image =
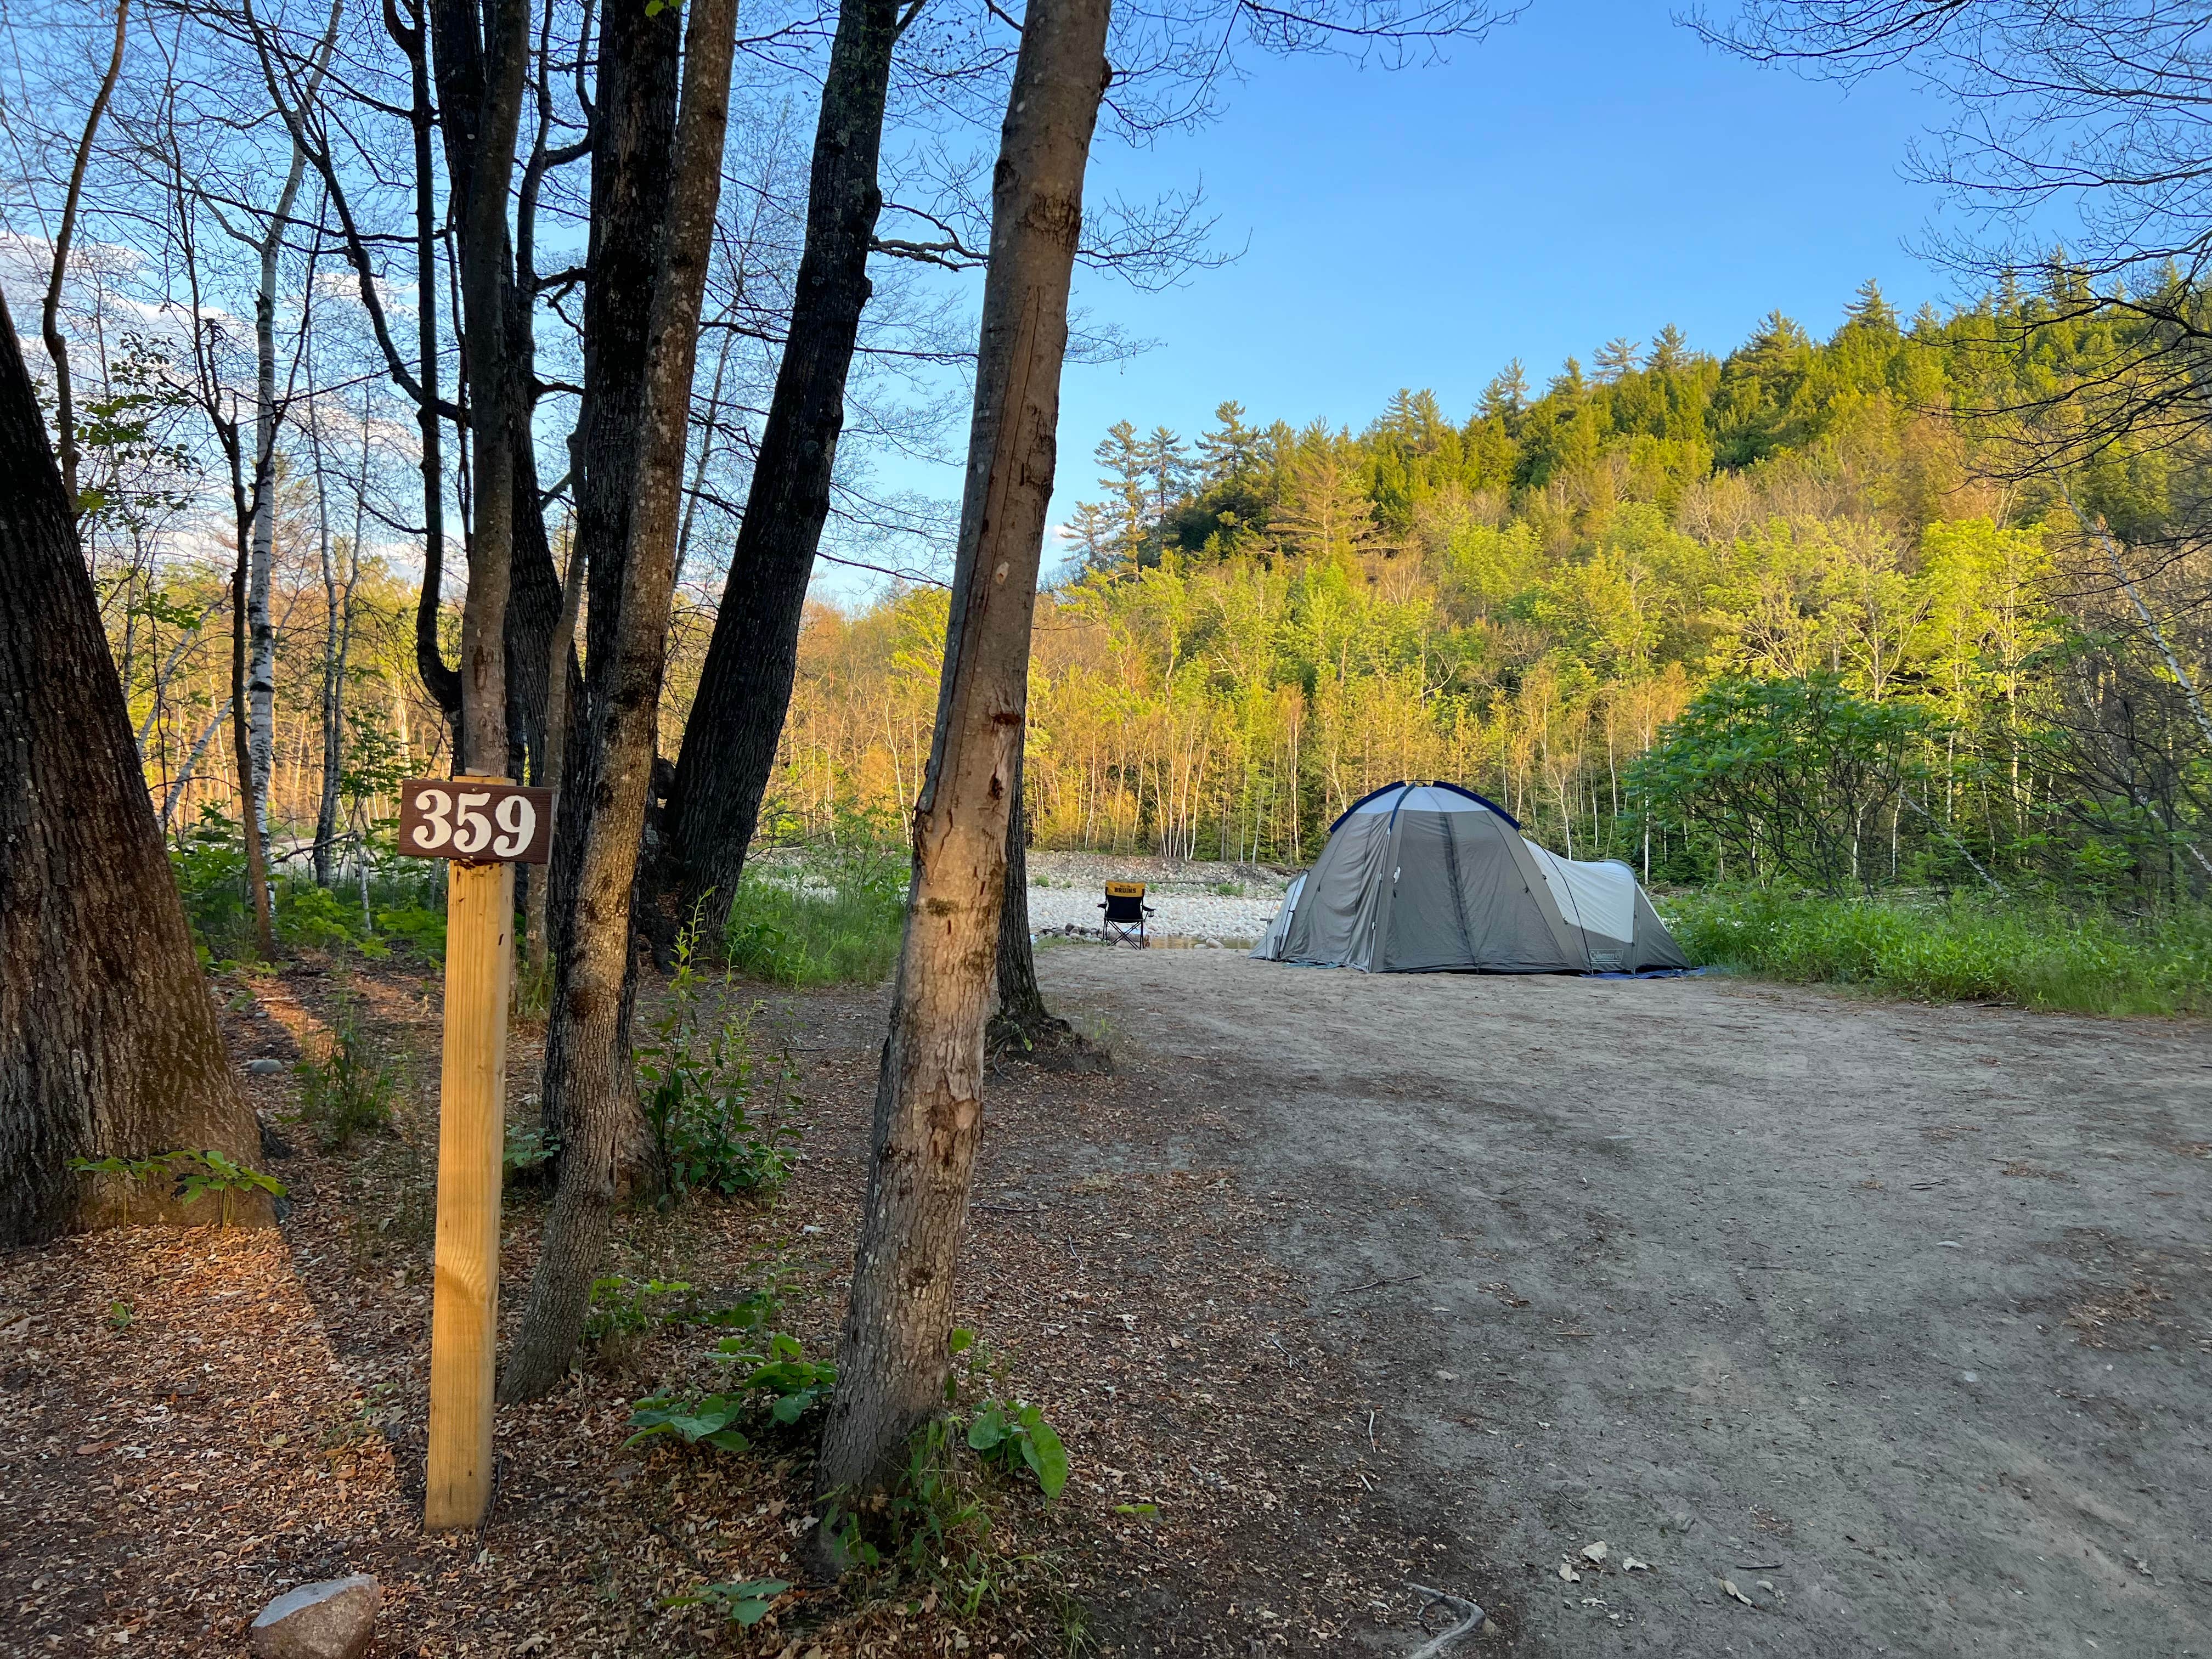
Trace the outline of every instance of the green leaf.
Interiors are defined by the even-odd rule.
[[[1040,1416],[1031,1426],[1024,1443],[1024,1452],[1037,1476],[1039,1485],[1048,1500],[1056,1498],[1066,1485],[1069,1471],[1068,1456],[1060,1437]]]
[[[975,1334],[971,1328],[955,1327],[950,1334],[949,1350],[952,1354],[958,1354],[972,1346],[975,1339]]]

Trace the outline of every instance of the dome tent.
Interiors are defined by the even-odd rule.
[[[1396,782],[1369,793],[1340,817],[1312,869],[1291,885],[1255,957],[1373,971],[1628,972],[1689,966],[1626,864],[1562,860],[1525,838],[1516,820],[1496,804],[1455,784]]]

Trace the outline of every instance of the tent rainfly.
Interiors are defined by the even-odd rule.
[[[1395,782],[1368,794],[1341,815],[1312,869],[1294,881],[1254,957],[1370,971],[1633,972],[1689,966],[1626,864],[1562,860],[1525,838],[1516,820],[1494,803],[1453,783]]]

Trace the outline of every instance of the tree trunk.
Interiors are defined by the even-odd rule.
[[[967,479],[933,756],[913,821],[915,861],[906,933],[878,1084],[871,1170],[839,1370],[817,1472],[817,1496],[878,1490],[897,1466],[906,1437],[942,1401],[958,1246],[981,1131],[983,1040],[1004,891],[1006,829],[1022,740],[1036,583],[1054,469],[1060,385],[1087,154],[1108,73],[1103,52],[1110,0],[1033,0],[1026,15],[994,182],[993,235],[984,299]]]
[[[307,162],[303,149],[295,142],[291,147],[290,165],[258,246],[258,279],[255,298],[256,386],[253,451],[254,462],[246,614],[248,656],[246,685],[250,760],[250,794],[246,807],[264,844],[269,828],[268,805],[274,762],[275,634],[270,610],[276,507],[276,441],[280,416],[276,382],[276,307],[278,259]]]
[[[994,1059],[1022,1059],[1053,1070],[1097,1073],[1111,1069],[1109,1056],[1046,1006],[1037,981],[1026,895],[1026,817],[1023,790],[1022,757],[1017,752],[1006,841],[1006,868],[997,948],[996,1008],[987,1028],[986,1052]]]
[[[395,0],[386,0],[384,20],[387,33],[409,61],[415,187],[416,315],[418,458],[424,508],[423,574],[415,616],[415,652],[418,676],[451,726],[460,710],[460,677],[443,660],[439,638],[445,544],[441,414],[439,397],[441,351],[438,331],[437,216],[432,139],[435,121],[424,27],[401,22]]]
[[[562,588],[562,603],[549,653],[543,723],[545,747],[532,781],[554,792],[556,822],[568,731],[571,680],[577,678],[574,661],[574,637],[584,584],[581,544],[572,532]],[[549,960],[547,927],[549,885],[544,867],[532,868],[527,897],[526,960],[532,968],[542,970]]]
[[[647,17],[645,0],[610,0],[601,25],[583,317],[584,392],[571,452],[576,544],[583,558],[586,669],[580,686],[571,680],[552,860],[547,867],[548,946],[556,957],[568,952],[586,801],[594,792],[599,759],[588,741],[613,656],[641,420],[647,325],[668,210],[670,178],[665,160],[674,149],[677,79],[683,27],[673,8]],[[566,1135],[550,1090],[544,1091],[546,1132],[556,1146]]]
[[[501,1391],[510,1401],[541,1395],[558,1381],[581,1334],[591,1284],[602,1255],[625,1124],[637,1115],[624,1009],[630,963],[630,907],[653,766],[700,313],[719,202],[738,0],[690,0],[684,42],[682,108],[671,176],[664,248],[648,314],[638,459],[605,692],[592,708],[592,749],[599,759],[589,798],[580,801],[581,833],[570,945],[559,957],[547,1043],[546,1091],[568,1096],[559,1180],[526,1309]]]
[[[55,369],[56,417],[62,471],[67,499],[74,514],[79,500],[77,475],[80,451],[76,438],[71,374],[66,340],[60,325],[60,307],[76,226],[85,175],[99,129],[122,70],[126,44],[130,0],[118,0],[110,60],[92,104],[76,150],[53,244],[52,266],[42,312],[44,341]]]
[[[434,0],[431,46],[457,222],[475,506],[463,624],[460,734],[455,771],[504,775],[509,761],[507,614],[514,571],[518,472],[527,475],[514,436],[527,425],[515,412],[520,390],[509,344],[512,267],[507,210],[529,50],[530,0]]]
[[[616,0],[604,12],[599,49],[599,101],[594,120],[587,267],[583,311],[584,394],[570,453],[576,513],[574,531],[583,562],[586,672],[579,678],[571,656],[554,848],[546,875],[546,949],[556,962],[569,953],[577,917],[577,878],[586,823],[601,759],[594,746],[595,721],[610,693],[642,425],[647,327],[668,218],[683,21],[674,7],[647,16],[645,0]],[[651,1139],[633,1096],[624,1096],[618,1109],[627,1118],[616,1130],[623,1171],[638,1169]],[[553,1087],[550,1043],[541,1110],[548,1142],[560,1148],[571,1138],[566,1117],[571,1091]],[[633,995],[628,982],[617,1013],[618,1041],[627,1046]],[[564,1179],[556,1152],[554,1179]]]
[[[248,616],[252,513],[235,523],[237,553],[232,583],[231,717],[233,724],[232,739],[248,892],[254,915],[257,945],[264,960],[273,961],[277,956],[260,817],[256,809],[247,707]],[[233,445],[233,477],[236,480],[236,459]]]
[[[679,925],[714,894],[724,913],[734,896],[773,764],[791,695],[804,602],[828,507],[848,374],[862,312],[872,291],[866,268],[881,203],[878,175],[888,82],[898,28],[896,0],[842,0],[819,112],[810,185],[807,227],[787,341],[700,685],[687,722],[669,805],[669,869],[651,872],[651,915],[645,924],[664,950]]]
[[[219,1151],[244,1164],[258,1160],[258,1130],[231,1067],[162,846],[66,495],[6,307],[0,300],[0,1245],[33,1243],[80,1225],[211,1218],[112,1176],[94,1182],[68,1169],[71,1158],[145,1157],[185,1148]],[[267,1215],[258,1196],[247,1216]]]
[[[333,851],[337,832],[344,753],[344,697],[365,518],[365,500],[370,480],[372,411],[364,393],[361,470],[356,486],[355,509],[346,572],[341,582],[331,538],[319,447],[316,451],[326,630],[322,696],[323,756],[314,855],[317,884],[329,887],[334,877]],[[366,845],[356,849],[356,859],[366,866]]]

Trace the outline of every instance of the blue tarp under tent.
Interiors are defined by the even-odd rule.
[[[1380,972],[1452,971],[1628,973],[1687,969],[1688,963],[1626,864],[1562,860],[1525,837],[1518,822],[1498,805],[1455,783],[1395,782],[1364,796],[1340,816],[1313,868],[1293,882],[1255,958]]]

